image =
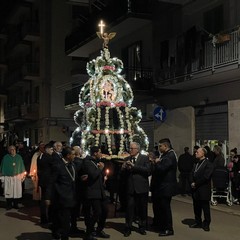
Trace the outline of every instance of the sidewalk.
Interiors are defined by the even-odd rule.
[[[224,212],[230,214],[240,216],[240,205],[237,205],[233,204],[232,206],[228,206],[223,199],[222,203],[218,203],[218,205],[216,206],[211,206],[211,209],[218,211]],[[184,196],[178,195],[174,197],[173,196],[173,201],[174,200],[186,203],[192,204],[192,197],[190,196]]]

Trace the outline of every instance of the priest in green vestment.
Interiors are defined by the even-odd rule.
[[[18,199],[22,197],[22,183],[24,180],[26,175],[25,170],[24,163],[22,157],[18,154],[16,152],[16,147],[12,145],[8,147],[8,151],[9,153],[4,156],[0,167],[0,174],[1,174],[0,178],[3,184],[4,192],[4,197],[6,198],[7,204],[7,210],[11,209],[12,207],[18,209]]]

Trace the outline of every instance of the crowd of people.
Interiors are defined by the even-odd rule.
[[[106,194],[107,189],[110,193],[110,200],[114,202],[114,194],[117,193],[122,209],[125,213],[125,222],[124,237],[129,237],[133,230],[133,222],[138,224],[138,234],[146,235],[148,213],[149,191],[151,192],[151,197],[153,213],[153,221],[150,225],[157,229],[160,237],[174,235],[171,201],[173,196],[180,193],[183,197],[187,194],[192,196],[195,221],[190,228],[201,228],[205,231],[210,231],[211,215],[210,210],[211,188],[212,184],[211,179],[212,173],[219,167],[228,167],[232,183],[232,192],[235,203],[239,203],[240,197],[240,163],[236,148],[230,151],[231,160],[227,164],[224,158],[221,147],[216,145],[211,152],[210,147],[201,147],[195,146],[191,156],[189,147],[184,147],[184,152],[178,158],[168,138],[164,138],[159,141],[157,149],[147,155],[141,153],[141,146],[136,142],[131,142],[129,148],[129,156],[116,166],[111,165],[104,158],[101,147],[95,146],[91,147],[89,155],[84,156],[79,146],[66,146],[61,142],[39,143],[38,148],[33,151],[28,150],[21,141],[8,147],[8,151],[2,158],[0,170],[3,189],[3,194],[6,199],[6,210],[19,207],[18,203],[24,189],[24,181],[26,177],[30,177],[33,184],[33,199],[39,201],[40,211],[40,224],[50,226],[53,239],[68,240],[70,233],[79,233],[84,234],[84,239],[91,240],[98,238],[111,238],[104,230],[108,214],[109,200]],[[86,230],[77,229],[77,219],[83,213]],[[106,171],[106,167],[114,172],[111,176]],[[179,182],[177,178],[177,171],[179,171]]]

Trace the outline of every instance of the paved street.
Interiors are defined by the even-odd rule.
[[[193,221],[191,198],[189,197],[178,196],[174,198],[172,205],[173,211],[175,236],[165,237],[164,239],[186,240],[184,239],[195,240],[225,240],[229,239],[234,240],[238,240],[240,232],[240,206],[235,206],[229,207],[224,204],[219,204],[218,206],[212,207],[212,217],[211,232],[205,232],[201,229],[190,229],[188,225]],[[43,228],[38,224],[39,220],[38,213],[39,215],[37,203],[31,200],[29,195],[25,195],[20,209],[7,211],[5,209],[5,201],[3,197],[0,198],[0,234],[2,240],[51,240],[50,230]],[[117,217],[114,217],[114,205],[109,205],[111,211],[110,212],[105,231],[111,235],[111,239],[117,240],[124,239],[135,239],[142,240],[147,238],[152,240],[157,239],[161,239],[158,234],[151,229],[149,229],[146,236],[142,236],[136,232],[132,233],[129,238],[124,238],[122,234],[124,227],[124,220],[123,215],[117,213]],[[151,219],[152,213],[151,208],[151,204],[149,204],[149,223],[151,223]],[[79,221],[77,225],[81,228],[84,228],[83,221]],[[69,239],[82,239],[82,236],[74,236]]]

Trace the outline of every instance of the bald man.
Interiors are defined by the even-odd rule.
[[[191,177],[191,186],[193,193],[192,198],[193,196],[193,204],[195,219],[195,223],[189,227],[193,228],[203,228],[204,231],[210,231],[211,214],[210,213],[210,204],[209,204],[211,197],[211,176],[213,172],[213,166],[206,156],[208,151],[204,148],[198,148],[195,154],[198,161],[194,166],[193,169]],[[204,216],[204,220],[202,223],[202,211]]]

